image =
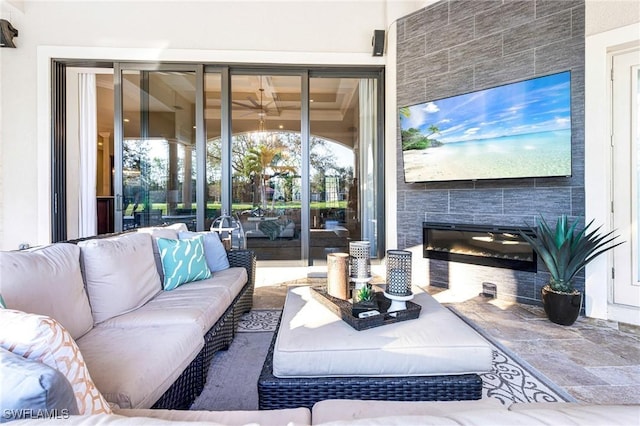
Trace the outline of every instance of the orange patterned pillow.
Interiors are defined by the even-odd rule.
[[[29,359],[41,362],[63,373],[72,386],[78,407],[79,413],[84,415],[105,413],[111,414],[112,410],[93,382],[90,376],[82,355],[76,343],[64,327],[54,319],[43,315],[37,315],[9,309],[0,309],[0,346],[5,349]]]

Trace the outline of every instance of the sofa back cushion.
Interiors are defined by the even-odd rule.
[[[129,312],[143,305],[161,290],[160,278],[157,272],[153,255],[152,240],[149,234],[141,233],[131,233],[115,237],[89,240],[78,243],[81,250],[82,267],[95,325],[116,316]]]
[[[153,249],[155,262],[157,271],[160,277],[160,281],[164,283],[164,273],[157,242],[157,238],[178,239],[178,232],[188,231],[186,225],[182,223],[178,223],[163,227],[149,227],[139,228],[137,232],[150,234],[153,240]]]
[[[75,340],[93,328],[93,320],[89,303],[82,278],[80,263],[80,249],[74,244],[58,243],[31,251],[0,252],[0,291],[8,308],[36,314],[46,315],[56,319],[66,328]]]
[[[85,415],[112,412],[111,408],[95,385],[91,378],[83,357],[75,341],[61,324],[53,318],[10,309],[1,309],[0,314],[0,347],[22,357],[43,363],[63,374],[71,385],[79,413]]]

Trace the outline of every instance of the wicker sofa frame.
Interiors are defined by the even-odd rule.
[[[226,350],[233,341],[241,316],[245,313],[250,311],[253,306],[253,297],[255,285],[256,257],[252,250],[233,250],[226,253],[231,267],[244,267],[247,272],[247,282],[225,312],[204,336],[204,346],[196,357],[187,367],[170,387],[151,408],[158,409],[188,409],[202,391],[205,385],[210,364],[216,352],[222,350]],[[105,238],[135,231],[126,231],[122,233],[109,234],[66,241],[73,244],[90,239]]]
[[[227,253],[229,261],[231,267],[244,267],[247,271],[248,278],[247,282],[239,294],[221,317],[204,336],[205,343],[203,348],[198,355],[164,394],[151,408],[157,409],[188,409],[202,391],[206,382],[209,367],[216,352],[228,349],[235,336],[241,316],[252,309],[255,284],[256,257],[251,250],[234,250]]]
[[[378,377],[325,377],[303,378],[286,378],[273,376],[273,353],[278,332],[275,332],[258,381],[259,406],[260,410],[302,407],[312,408],[315,403],[323,400],[332,399],[410,401],[434,401],[479,400],[482,395],[482,380],[478,374],[473,374],[438,376]]]

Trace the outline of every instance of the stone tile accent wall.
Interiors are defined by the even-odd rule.
[[[414,262],[424,274],[422,282],[440,286],[473,288],[481,292],[483,282],[496,283],[498,297],[537,305],[540,300],[540,289],[549,279],[544,266],[539,265],[537,274],[486,267],[422,259],[422,221],[499,225],[508,226],[534,225],[538,214],[553,222],[562,213],[582,218],[585,210],[584,196],[584,47],[585,7],[584,0],[451,0],[436,3],[398,20],[397,71],[397,106],[407,106],[568,70],[572,71],[572,176],[567,178],[541,178],[408,184],[404,182],[399,126],[397,149],[398,173],[398,247],[414,251]],[[578,288],[584,289],[584,277],[576,281]]]

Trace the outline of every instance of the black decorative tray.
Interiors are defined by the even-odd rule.
[[[375,292],[380,314],[364,318],[358,318],[352,314],[352,303],[329,295],[324,288],[311,286],[310,289],[311,296],[355,329],[359,331],[381,326],[418,318],[421,310],[421,306],[410,301],[406,302],[407,309],[390,313],[386,312],[392,302],[386,298],[382,292]]]

